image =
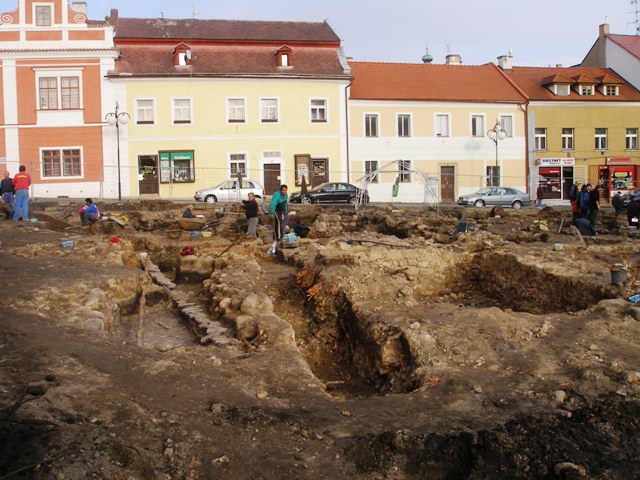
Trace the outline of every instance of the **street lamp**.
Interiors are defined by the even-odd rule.
[[[119,129],[120,125],[126,125],[130,119],[130,115],[126,112],[120,112],[118,103],[116,102],[115,112],[111,112],[106,114],[105,119],[107,122],[109,124],[116,127],[117,142],[117,162],[118,184],[118,200],[121,201],[121,189],[120,146],[120,138]]]
[[[507,137],[507,133],[501,126],[499,120],[496,120],[494,127],[487,132],[487,137],[492,140],[495,144],[496,158],[496,162],[495,166],[496,168],[496,172],[494,172],[494,178],[497,174],[499,180],[498,167],[499,169],[498,148],[498,141],[503,140]]]

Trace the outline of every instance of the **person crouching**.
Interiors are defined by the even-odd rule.
[[[100,216],[99,211],[97,207],[93,202],[91,198],[85,198],[85,205],[79,210],[82,226],[88,226],[92,223],[98,221]]]

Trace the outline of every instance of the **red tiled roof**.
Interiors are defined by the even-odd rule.
[[[362,62],[350,62],[353,78],[350,99],[420,101],[499,102],[515,102],[524,103],[525,98],[517,89],[506,80],[497,67],[492,64],[476,66],[430,64],[405,64]]]
[[[575,83],[580,84],[589,84],[604,83],[608,83],[606,82],[600,82],[593,78],[583,74],[579,74],[572,77],[571,76],[571,80]]]
[[[339,45],[340,39],[326,22],[294,22],[219,20],[181,19],[159,19],[125,18],[118,17],[115,22],[116,40],[121,39],[182,39],[186,41],[195,39],[213,41],[232,42],[299,43],[330,43]]]
[[[136,75],[276,75],[294,76],[333,77],[349,78],[340,64],[337,48],[321,47],[293,47],[292,52],[292,66],[287,68],[278,68],[276,64],[276,47],[256,45],[212,45],[198,44],[192,45],[187,41],[192,53],[192,65],[188,67],[176,67],[173,52],[174,48],[182,42],[178,40],[171,44],[160,44],[116,45],[122,55],[116,63],[116,74],[129,73]]]
[[[585,67],[515,67],[510,71],[504,72],[518,87],[524,91],[531,100],[581,101],[605,101],[609,102],[626,101],[640,101],[640,92],[627,83],[612,70],[607,68]],[[568,96],[557,96],[545,86],[549,84],[548,79],[554,77],[566,79],[583,75],[596,79],[600,83],[619,85],[619,96],[604,96],[597,90],[593,96],[582,96],[572,90]]]
[[[630,53],[637,58],[640,59],[640,36],[636,35],[622,35],[610,34],[606,36],[615,43],[619,45]]]
[[[549,75],[549,76],[542,79],[542,85],[557,84],[573,84],[574,82],[573,80],[563,75],[559,74],[552,74],[554,75]]]

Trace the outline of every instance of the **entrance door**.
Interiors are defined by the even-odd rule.
[[[140,195],[147,194],[159,194],[158,169],[158,156],[155,155],[138,156],[139,188]]]
[[[264,164],[264,183],[265,195],[273,195],[278,189],[279,191],[281,174],[280,168],[280,164]]]
[[[441,202],[455,202],[455,166],[441,166],[440,173],[440,182]]]

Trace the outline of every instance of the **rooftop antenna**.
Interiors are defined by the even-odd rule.
[[[192,11],[193,19],[195,19],[197,15],[201,15],[202,12],[198,10],[197,9],[195,4],[192,4]]]
[[[164,17],[164,15],[162,11],[160,12],[161,14],[161,19],[165,18]]]
[[[630,4],[635,5],[635,21],[629,22],[629,24],[634,24],[635,26],[635,33],[636,35],[640,35],[640,4],[639,0],[631,0]]]

